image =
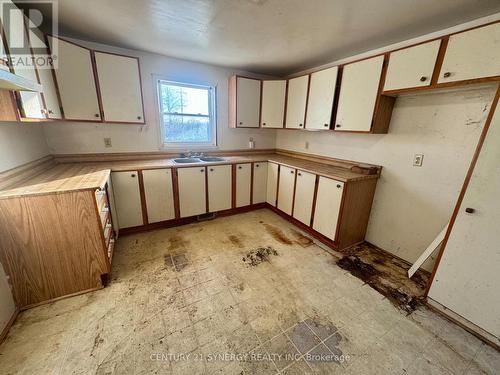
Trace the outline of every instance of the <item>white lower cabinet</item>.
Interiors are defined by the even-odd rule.
[[[232,165],[222,165],[220,166],[213,166],[207,167],[208,175],[208,211],[213,212],[230,209],[232,204]]]
[[[205,175],[205,167],[189,167],[185,168],[177,168],[178,181],[179,199],[180,217],[187,217],[206,213],[206,198]]]
[[[252,203],[255,204],[266,202],[267,192],[268,162],[257,162],[253,164],[253,192]]]
[[[236,164],[236,207],[241,207],[250,205],[251,201],[251,185],[252,163],[248,163],[244,164]]]
[[[278,191],[277,208],[289,215],[293,214],[292,213],[293,201],[293,197],[295,182],[295,169],[281,165],[279,175],[279,184]]]
[[[120,228],[126,228],[138,226],[145,224],[143,221],[141,200],[138,175],[138,171],[128,171],[126,172],[113,172],[112,177],[114,197],[118,221]]]
[[[174,219],[175,215],[174,201],[171,169],[155,169],[153,170],[145,170],[142,172],[148,219],[149,224],[167,220]]]
[[[273,206],[276,206],[277,191],[278,181],[278,176],[279,168],[278,164],[273,163],[269,162],[267,170],[267,183],[266,202]]]
[[[294,202],[293,217],[303,223],[309,226],[310,225],[312,210],[316,178],[315,174],[310,173],[298,170],[297,173]]]
[[[344,185],[345,183],[321,176],[319,180],[313,223],[313,229],[322,234],[333,241],[335,238],[337,225],[339,217]]]

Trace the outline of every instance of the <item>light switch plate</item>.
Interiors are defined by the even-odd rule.
[[[112,147],[112,143],[111,138],[104,138],[104,144],[106,148]]]
[[[422,154],[415,154],[414,157],[413,162],[413,166],[416,166],[421,167],[423,163],[423,159],[424,155]]]

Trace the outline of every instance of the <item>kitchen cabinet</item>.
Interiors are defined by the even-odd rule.
[[[334,242],[336,238],[337,225],[339,218],[343,192],[344,183],[336,180],[320,176],[319,178],[313,223],[313,229],[320,233]]]
[[[112,175],[113,190],[119,228],[126,228],[144,225],[142,210],[141,197],[140,193],[138,171],[127,171],[125,172],[113,172]]]
[[[230,80],[229,85],[229,126],[235,128],[258,128],[260,119],[261,80],[237,76],[233,76]]]
[[[335,130],[342,131],[370,132],[379,86],[384,59],[384,55],[375,57],[345,65],[343,71],[335,126]]]
[[[284,122],[285,99],[286,95],[286,80],[266,80],[262,82],[262,94],[261,117],[261,126],[265,128],[283,128]]]
[[[280,167],[279,176],[278,192],[277,203],[277,208],[289,215],[293,214],[292,213],[293,203],[293,198],[295,182],[295,170],[296,169],[281,165]]]
[[[268,161],[267,176],[267,183],[266,202],[273,206],[276,206],[277,193],[278,183],[279,165]]]
[[[305,76],[298,77],[288,80],[287,91],[287,100],[285,122],[285,127],[294,129],[304,129],[306,105],[308,92],[309,76],[305,74]]]
[[[144,191],[146,203],[148,222],[149,224],[162,221],[173,219],[175,218],[174,200],[172,180],[172,173],[171,169],[154,169],[150,170],[142,170],[143,177]]]
[[[440,72],[438,83],[444,83],[496,76],[500,75],[500,34],[500,22],[460,33],[451,35],[448,42]]]
[[[330,127],[338,72],[338,67],[333,67],[311,73],[310,80],[305,126],[307,129],[328,130]]]
[[[252,163],[246,163],[244,164],[238,164],[235,166],[236,170],[236,207],[240,207],[247,206],[251,204],[251,187]]]
[[[262,203],[266,202],[267,196],[267,188],[268,166],[268,162],[255,162],[253,165],[253,192],[252,203],[255,204]]]
[[[313,204],[315,189],[316,175],[305,171],[297,170],[297,175],[296,179],[294,203],[293,217],[306,225],[310,225]]]
[[[103,121],[108,122],[139,123],[144,123],[144,115],[142,93],[139,63],[138,58],[96,51],[95,56],[96,69],[101,97],[103,113]]]
[[[41,85],[43,86],[43,91],[42,93],[45,104],[47,117],[51,119],[62,119],[61,105],[59,102],[56,85],[54,79],[54,71],[45,67],[38,68],[38,73]]]
[[[57,43],[58,58],[57,67],[55,72],[65,119],[70,120],[101,121],[101,117],[93,66],[91,54],[90,50],[67,41],[50,36],[48,36],[49,45],[52,51],[54,51],[54,44]],[[124,107],[119,110],[126,110]]]
[[[178,182],[180,217],[186,217],[203,214],[207,212],[206,201],[206,167],[188,167],[186,168],[177,168]]]
[[[221,165],[219,166],[211,166],[207,167],[208,175],[208,212],[213,212],[230,209],[232,205],[232,165]]]
[[[384,90],[393,90],[417,87],[429,86],[430,85],[439,50],[441,44],[441,40],[436,40],[431,42],[421,44],[411,47],[392,52],[390,54],[386,78],[384,86]]]

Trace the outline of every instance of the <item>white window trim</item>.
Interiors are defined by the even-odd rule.
[[[157,109],[156,113],[158,117],[158,122],[160,130],[159,133],[160,137],[159,142],[160,149],[164,150],[185,151],[201,151],[218,149],[217,118],[217,86],[208,84],[196,84],[188,82],[181,82],[159,76],[154,76],[154,89],[157,100]],[[162,108],[159,89],[161,81],[187,87],[210,88],[210,94],[209,115],[212,119],[212,141],[201,143],[196,142],[174,143],[165,142],[165,127],[163,121]]]

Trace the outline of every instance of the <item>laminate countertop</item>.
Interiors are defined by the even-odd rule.
[[[139,160],[63,163],[56,164],[49,169],[35,176],[14,184],[0,191],[0,199],[24,196],[48,194],[82,190],[94,190],[103,188],[112,171],[131,171],[147,169],[199,167],[203,166],[257,162],[273,162],[334,179],[345,182],[379,178],[381,167],[345,161],[343,166],[341,162],[334,165],[285,155],[270,153],[239,156],[224,156],[224,161],[218,162],[204,162],[184,164],[175,163],[172,159],[163,159],[159,158]],[[372,168],[371,174],[365,174],[350,168],[359,166]]]

